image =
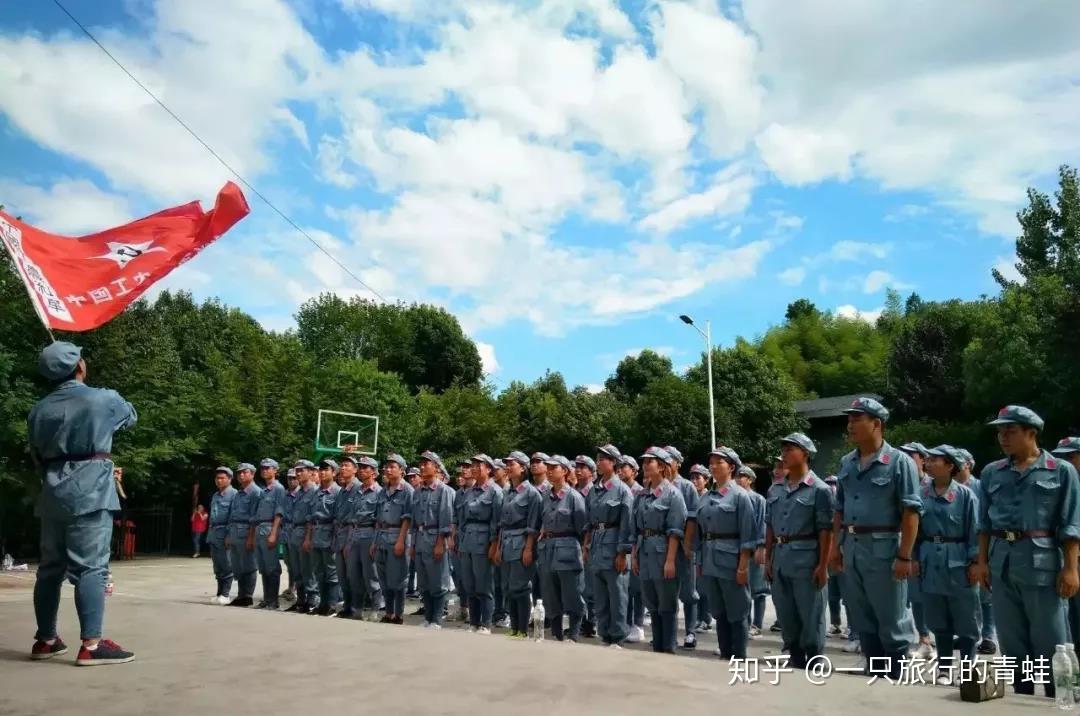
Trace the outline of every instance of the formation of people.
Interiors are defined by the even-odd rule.
[[[505,626],[512,638],[526,638],[534,600],[542,597],[551,634],[559,642],[597,636],[613,648],[643,640],[648,623],[654,652],[675,653],[681,605],[686,649],[696,648],[698,633],[715,627],[717,657],[746,659],[748,640],[761,631],[766,596],[771,592],[784,649],[797,669],[825,651],[827,607],[833,636],[840,634],[840,604],[846,610],[850,631],[847,651],[862,651],[868,673],[898,679],[905,658],[937,656],[937,680],[952,684],[960,661],[995,651],[995,623],[1002,653],[1017,663],[1054,654],[1055,646],[1080,636],[1078,553],[1080,542],[1080,438],[1065,438],[1050,452],[1038,447],[1043,421],[1025,406],[1007,406],[991,423],[1005,457],[987,465],[976,479],[972,454],[955,446],[891,445],[884,439],[890,411],[872,398],[859,398],[847,409],[849,438],[856,447],[825,480],[810,468],[817,449],[808,436],[796,432],[781,439],[773,483],[764,497],[753,489],[756,476],[732,448],[720,446],[682,476],[683,456],[675,446],[650,447],[636,459],[610,444],[577,458],[515,451],[498,460],[481,453],[458,465],[454,479],[438,454],[426,450],[411,469],[397,453],[381,461],[349,453],[315,463],[300,459],[287,472],[288,487],[279,484],[274,459],[259,463],[264,486],[256,486],[254,464],[218,468],[210,513],[209,541],[217,584],[215,603],[252,607],[257,573],[262,576],[262,609],[281,609],[279,543],[289,570],[288,611],[403,623],[406,590],[415,571],[425,628],[442,629],[452,587],[461,601],[456,617],[480,635]],[[1018,670],[1013,681],[1017,693],[1034,693],[1034,680]],[[228,599],[234,577],[240,594]]]

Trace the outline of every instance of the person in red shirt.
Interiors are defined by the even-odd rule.
[[[204,542],[208,527],[208,522],[209,516],[202,504],[198,504],[191,515],[191,529],[194,548],[193,558],[199,558],[201,551],[201,547]]]

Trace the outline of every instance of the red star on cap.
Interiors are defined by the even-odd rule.
[[[1008,412],[1008,407],[1003,407],[1003,408],[999,410],[998,416],[1000,417],[1006,415]]]

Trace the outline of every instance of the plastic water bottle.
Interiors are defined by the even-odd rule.
[[[113,594],[114,588],[113,576],[111,572],[108,573],[106,578],[105,595],[110,596]]]
[[[9,553],[5,553],[3,557],[2,566],[3,571],[9,571],[13,568],[14,561],[12,557]]]
[[[537,599],[533,607],[531,614],[531,632],[530,636],[532,640],[539,642],[544,640],[544,630],[545,612],[542,599]]]
[[[1065,643],[1067,653],[1069,654],[1073,673],[1073,691],[1072,689],[1074,703],[1080,703],[1080,660],[1077,655],[1073,643]]]
[[[1073,710],[1075,702],[1073,692],[1074,682],[1072,661],[1064,644],[1058,644],[1055,649],[1055,653],[1051,662],[1055,687],[1055,697],[1057,707],[1062,710]]]

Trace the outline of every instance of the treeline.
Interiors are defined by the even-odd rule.
[[[194,481],[208,491],[213,467],[272,455],[282,461],[312,455],[317,409],[326,408],[380,415],[379,452],[398,451],[410,458],[429,447],[451,460],[483,450],[496,456],[516,447],[576,455],[609,441],[635,452],[655,443],[676,443],[691,461],[703,460],[710,443],[705,358],[678,376],[669,359],[649,350],[622,360],[599,394],[568,385],[558,372],[550,372],[531,383],[514,382],[500,392],[483,380],[480,356],[451,314],[429,305],[381,305],[324,294],[299,308],[295,332],[265,331],[252,317],[212,300],[199,304],[182,291],[138,303],[101,330],[69,337],[84,347],[92,384],[116,388],[139,408],[139,426],[116,441],[115,460],[125,467],[125,487],[139,507],[168,507],[185,517]],[[1020,401],[1044,416],[1051,437],[1077,430],[1080,378],[1074,364],[1080,357],[1080,209],[1076,171],[1062,167],[1059,190],[1053,198],[1030,190],[1028,206],[1019,212],[1018,267],[1024,283],[1012,283],[999,276],[1000,295],[972,301],[929,302],[890,294],[887,308],[875,325],[822,312],[806,299],[790,304],[784,322],[752,341],[742,340],[713,354],[718,439],[752,462],[767,464],[780,435],[808,427],[792,407],[796,399],[867,391],[883,394],[896,417],[889,429],[890,441],[954,442],[972,448],[983,462],[997,454],[992,435],[982,423],[1003,404]],[[0,269],[0,528],[11,550],[26,554],[35,541],[31,506],[38,486],[26,452],[26,413],[47,388],[36,375],[36,356],[47,339],[6,256]],[[821,455],[816,466],[826,471],[838,455]]]

